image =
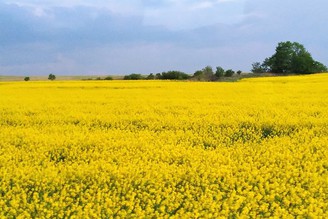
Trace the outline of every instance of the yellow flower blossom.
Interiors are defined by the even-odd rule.
[[[178,82],[158,81],[94,81],[0,82],[0,218],[207,218],[328,218],[328,89],[328,74],[301,76],[245,79],[235,83]]]

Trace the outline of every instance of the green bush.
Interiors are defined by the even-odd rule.
[[[112,80],[114,79],[110,76],[108,76],[103,79],[105,80]]]
[[[49,74],[48,79],[51,80],[55,80],[56,78],[57,77],[53,74]]]
[[[169,71],[167,72],[163,72],[161,75],[161,79],[174,80],[185,80],[190,78],[191,77],[187,74],[183,72],[177,71]]]
[[[145,78],[140,74],[134,74],[136,73],[124,76],[124,78],[122,79],[127,80],[141,80]]]
[[[225,75],[224,76],[226,77],[230,77],[234,75],[232,74],[236,73],[231,69],[225,71]]]

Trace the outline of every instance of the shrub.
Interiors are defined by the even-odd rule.
[[[110,76],[108,76],[103,79],[105,80],[112,80],[114,79]]]
[[[161,79],[178,80],[185,80],[190,78],[191,77],[187,74],[183,72],[177,71],[169,71],[167,72],[163,72],[161,76]]]
[[[124,76],[124,78],[122,79],[127,80],[140,80],[145,78],[140,74],[134,74],[136,73]]]
[[[231,69],[225,71],[225,75],[224,76],[226,77],[230,77],[234,75],[232,74],[236,73]]]
[[[49,74],[48,79],[49,80],[55,80],[56,78],[57,77],[53,74]]]
[[[155,79],[155,75],[152,73],[150,73],[147,77],[146,79],[149,80],[154,80]]]

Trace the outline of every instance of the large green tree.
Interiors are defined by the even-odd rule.
[[[274,73],[286,74],[295,73],[303,74],[324,72],[327,71],[327,67],[321,63],[314,60],[309,52],[305,48],[302,44],[295,42],[285,41],[287,42],[280,42],[276,48],[275,53],[270,57],[265,59],[261,65],[258,63],[257,67],[261,67],[260,69],[263,70]],[[259,68],[254,68],[254,64],[253,66],[252,72],[258,72]]]

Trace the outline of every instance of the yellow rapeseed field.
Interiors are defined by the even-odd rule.
[[[84,81],[0,82],[0,218],[224,218],[257,218],[261,217],[284,218],[328,218],[328,74],[301,76],[246,79],[231,83],[148,81]]]

